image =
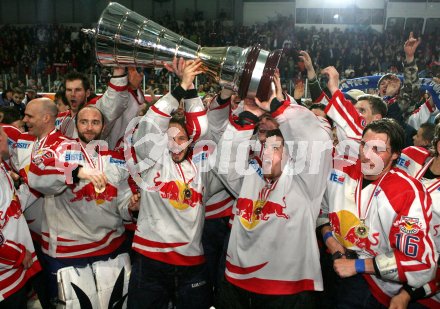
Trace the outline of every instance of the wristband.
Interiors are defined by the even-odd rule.
[[[333,235],[332,231],[330,231],[326,232],[323,236],[323,242],[326,243],[327,239],[331,237],[333,237]]]
[[[360,274],[365,272],[365,260],[363,259],[356,259],[355,261],[355,265],[356,273]]]

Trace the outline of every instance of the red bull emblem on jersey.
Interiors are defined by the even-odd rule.
[[[175,208],[179,210],[184,210],[190,207],[194,208],[202,203],[203,195],[190,186],[190,185],[178,180],[174,181],[173,180],[166,182],[158,180],[160,176],[160,173],[157,173],[156,177],[153,179],[155,187],[151,189],[159,192],[162,198],[168,199],[169,203]]]
[[[342,211],[334,212],[329,214],[329,220],[332,226],[336,238],[344,247],[349,248],[356,247],[369,253],[373,255],[377,255],[377,252],[372,247],[379,245],[379,233],[370,233],[364,236],[356,233],[356,229],[363,224],[359,219],[359,218],[352,213],[346,210],[340,210]]]
[[[6,211],[0,211],[0,229],[2,229],[6,226],[9,221],[10,218],[14,218],[17,219],[21,216],[22,212],[20,205],[17,200],[15,194],[11,203],[7,208]]]
[[[95,200],[96,204],[98,205],[102,204],[107,201],[107,202],[111,202],[115,198],[117,197],[117,188],[112,185],[108,183],[107,184],[104,191],[99,193],[95,191],[95,188],[92,183],[88,183],[82,188],[75,191],[75,188],[72,189],[72,193],[73,193],[75,197],[69,201],[73,202],[80,201],[84,199],[88,202]]]
[[[238,198],[236,206],[236,214],[240,217],[240,221],[243,226],[248,229],[253,229],[258,225],[261,220],[266,221],[274,215],[280,218],[289,219],[289,216],[285,212],[286,205],[283,206],[277,203],[270,201],[259,200],[255,201],[245,198]]]
[[[422,224],[420,223],[418,218],[414,218],[410,217],[402,216],[402,218],[394,224],[395,227],[399,227],[399,228],[402,233],[411,234],[417,234],[420,229],[422,228]]]

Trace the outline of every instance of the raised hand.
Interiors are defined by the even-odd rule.
[[[183,77],[183,71],[185,68],[186,63],[184,59],[181,57],[180,59],[174,58],[171,66],[169,63],[163,62],[164,67],[170,72],[175,73],[181,81]]]
[[[294,99],[298,101],[299,100],[302,98],[305,92],[305,87],[304,83],[302,79],[298,79],[295,83],[294,94]]]
[[[284,96],[282,88],[280,75],[278,67],[275,71],[273,79],[273,81],[275,88],[275,95],[277,99],[281,102],[284,101]]]
[[[405,42],[404,46],[404,50],[406,57],[406,62],[409,63],[413,61],[414,59],[414,55],[417,48],[421,42],[421,39],[419,38],[416,39],[413,34],[411,31],[408,40]]]
[[[202,68],[201,67],[202,63],[200,59],[197,59],[193,61],[191,60],[185,62],[184,68],[182,71],[183,73],[180,86],[185,90],[187,90],[193,87],[193,82],[195,78],[195,76],[199,74],[204,72]]]
[[[321,74],[326,75],[328,76],[328,80],[327,87],[332,94],[333,95],[339,88],[339,74],[335,67],[331,66],[327,67],[321,71]]]

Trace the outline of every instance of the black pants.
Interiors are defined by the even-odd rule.
[[[313,309],[317,308],[317,292],[306,291],[291,295],[266,295],[249,292],[231,284],[225,279],[223,279],[215,308],[218,309],[268,309],[272,308],[281,309]]]
[[[26,284],[19,290],[7,298],[0,302],[0,309],[12,309],[10,308],[17,309],[27,309],[27,293],[28,289]]]

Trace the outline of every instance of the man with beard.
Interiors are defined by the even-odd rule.
[[[103,113],[107,126],[110,131],[115,121],[123,112],[127,107],[128,103],[127,80],[127,76],[125,73],[125,68],[115,68],[107,89],[103,96],[93,98],[92,100],[88,101],[91,94],[91,89],[90,82],[87,76],[81,73],[73,72],[66,75],[64,84],[66,97],[70,105],[70,110],[63,113],[59,113],[56,120],[56,126],[62,134],[73,139],[77,137],[77,132],[75,124],[75,118],[80,108],[86,105],[94,105]],[[106,138],[113,133],[105,131],[102,138]],[[118,135],[120,132],[114,133]]]
[[[204,217],[203,203],[211,192],[214,180],[211,173],[202,173],[200,164],[206,162],[205,152],[198,152],[190,150],[190,144],[205,134],[207,127],[206,110],[193,85],[194,77],[202,72],[200,59],[195,61],[179,62],[176,73],[181,79],[180,85],[157,101],[138,122],[132,137],[127,136],[126,141],[132,146],[130,154],[134,156],[127,163],[132,176],[139,186],[141,195],[138,223],[133,242],[133,249],[135,253],[129,287],[128,308],[152,308],[157,309],[168,308],[170,301],[178,308],[209,308],[211,292],[207,283],[207,271],[201,241]],[[185,118],[172,117],[179,107],[179,102],[185,98]]]
[[[97,142],[104,128],[104,117],[100,110],[93,106],[87,106],[79,110],[75,118],[76,129],[78,133],[78,139],[64,143],[55,148],[43,150],[42,154],[31,162],[28,177],[29,185],[36,190],[45,195],[45,202],[43,210],[42,235],[43,258],[49,280],[50,293],[52,298],[57,296],[56,274],[59,269],[69,266],[83,267],[96,261],[115,257],[123,251],[122,245],[125,239],[123,220],[131,220],[131,212],[129,208],[129,201],[132,194],[127,181],[128,175],[127,171],[123,168],[125,164],[122,154],[110,151],[102,143]]]

